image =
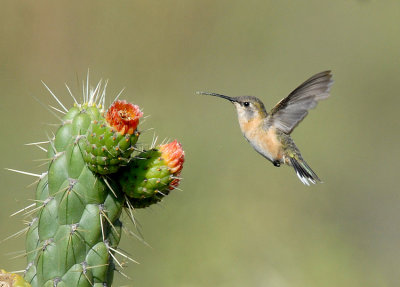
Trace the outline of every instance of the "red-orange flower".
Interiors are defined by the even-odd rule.
[[[139,106],[129,103],[125,101],[115,101],[107,111],[106,120],[110,125],[123,135],[127,133],[132,134],[134,133],[139,123],[139,119],[144,115],[140,110]]]
[[[160,146],[161,156],[167,164],[170,169],[170,172],[175,175],[179,174],[183,167],[184,159],[185,154],[180,143],[175,140],[174,141],[167,144],[163,145]]]
[[[160,146],[161,156],[167,164],[172,174],[175,178],[171,181],[169,185],[169,189],[172,190],[178,187],[180,180],[179,176],[183,167],[184,159],[185,154],[180,143],[175,140],[168,144],[162,145]]]

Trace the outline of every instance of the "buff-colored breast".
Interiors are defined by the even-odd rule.
[[[239,121],[242,131],[247,140],[248,140],[257,151],[272,161],[282,159],[282,145],[277,136],[276,128],[272,127],[267,130],[263,130],[263,120],[260,118],[256,118],[249,121]]]

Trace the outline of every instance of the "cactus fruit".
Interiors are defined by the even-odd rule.
[[[141,153],[129,163],[129,165],[121,171],[121,176],[120,180],[122,191],[129,196],[131,205],[135,208],[145,207],[144,205],[158,202],[173,189],[177,187],[179,183],[179,176],[183,166],[184,158],[184,153],[180,144],[175,139],[175,141]]]
[[[138,106],[122,101],[115,101],[107,112],[106,117],[95,107],[91,107],[87,110],[91,112],[91,119],[92,123],[85,136],[85,140],[80,140],[80,145],[83,151],[84,159],[90,169],[95,172],[101,174],[109,174],[117,172],[120,167],[127,164],[133,151],[139,136],[139,132],[136,129],[139,122],[139,118],[143,115]]]
[[[142,208],[159,201],[179,184],[179,177],[184,159],[184,153],[181,146],[177,141],[137,153],[135,147],[139,134],[137,127],[142,113],[138,106],[122,101],[115,101],[107,111],[104,110],[105,89],[100,94],[100,84],[94,89],[89,89],[88,82],[83,96],[84,101],[81,105],[75,99],[75,106],[68,110],[57,100],[65,111],[62,122],[53,139],[49,140],[48,158],[50,163],[47,171],[40,176],[36,191],[36,206],[28,215],[36,213],[29,225],[26,240],[26,254],[28,265],[25,271],[25,278],[33,287],[44,286],[111,286],[114,270],[123,265],[117,258],[122,256],[123,260],[133,260],[117,249],[121,236],[122,225],[120,216],[124,208]]]
[[[9,273],[4,270],[1,269],[0,272],[0,286],[3,287],[31,287],[31,285],[24,280],[24,278],[17,274]]]

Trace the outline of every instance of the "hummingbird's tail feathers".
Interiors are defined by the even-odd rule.
[[[316,174],[308,165],[304,160],[298,160],[293,157],[290,157],[290,162],[294,169],[297,175],[302,182],[304,184],[308,186],[311,184],[309,183],[315,184],[318,182],[322,182],[318,176]]]

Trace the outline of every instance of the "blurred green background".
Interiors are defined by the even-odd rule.
[[[45,168],[38,159],[46,158],[40,150],[22,144],[46,139],[58,120],[38,103],[57,105],[39,81],[43,80],[69,107],[73,103],[63,83],[68,83],[76,95],[81,95],[77,80],[85,79],[88,67],[93,85],[101,78],[110,80],[108,91],[109,102],[125,86],[123,98],[140,105],[149,117],[141,127],[149,130],[141,140],[150,142],[154,132],[160,138],[180,139],[186,152],[182,191],[176,191],[157,206],[136,212],[149,247],[125,235],[121,247],[131,253],[141,265],[131,265],[124,271],[132,280],[116,275],[115,286],[269,286],[273,287],[304,286],[400,286],[400,197],[398,185],[399,160],[400,54],[400,4],[399,0],[367,1],[348,0],[330,1],[191,1],[6,1],[2,2],[0,13],[0,84],[1,166],[41,173]],[[289,167],[275,168],[253,150],[241,135],[233,106],[220,99],[194,95],[197,90],[213,91],[233,96],[252,95],[261,97],[268,109],[311,75],[332,68],[335,80],[331,98],[319,104],[292,134],[305,158],[325,183],[310,187],[303,186]],[[10,218],[11,213],[29,204],[34,195],[33,178],[1,170],[0,175],[0,223],[2,239],[23,228],[22,217]],[[24,249],[24,236],[0,244],[0,267],[12,270],[25,269],[25,258],[12,259],[16,252]]]

